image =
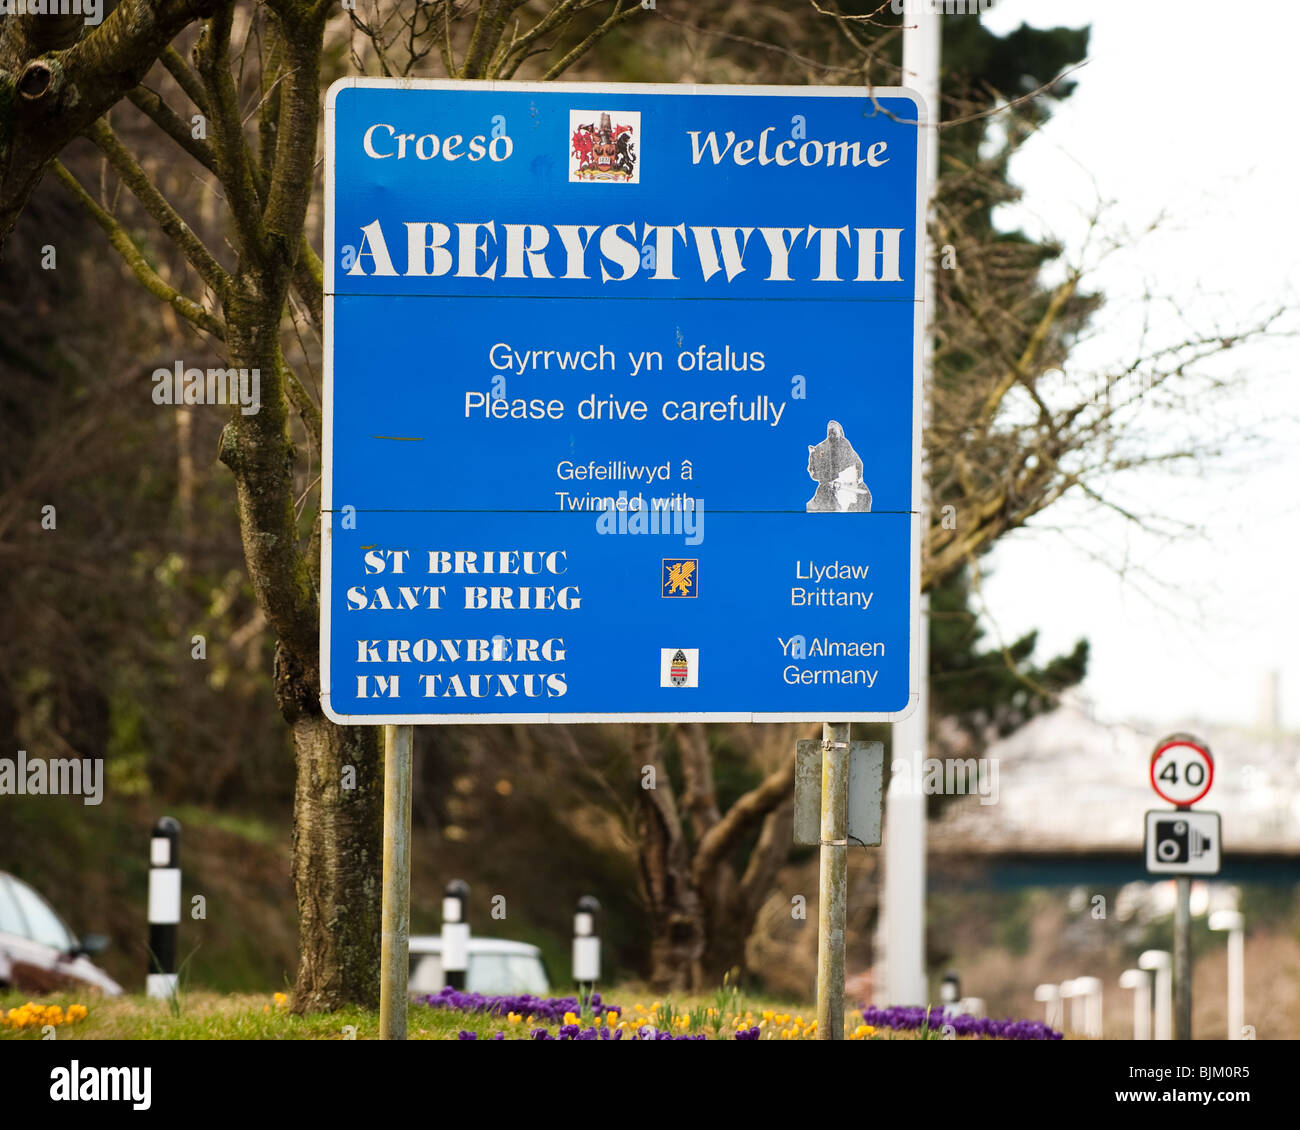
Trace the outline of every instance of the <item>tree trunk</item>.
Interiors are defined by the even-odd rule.
[[[690,899],[691,905],[679,905],[655,916],[654,931],[651,943],[651,963],[650,984],[653,990],[663,993],[674,992],[681,993],[702,991],[705,951],[704,922],[698,900]]]
[[[638,839],[638,861],[642,890],[650,911],[652,935],[650,983],[655,990],[685,992],[695,987],[705,945],[704,909],[690,878],[690,862],[671,780],[662,756],[657,726],[632,727],[631,755],[637,774],[643,783],[640,791],[640,827]],[[645,784],[647,769],[654,769],[653,786]]]
[[[283,306],[283,275],[274,287],[262,276],[251,274],[225,297],[231,366],[260,371],[262,401],[258,411],[250,415],[235,411],[221,438],[220,458],[234,473],[243,546],[250,580],[276,638],[275,689],[279,708],[292,729],[296,758],[293,870],[299,916],[299,964],[293,1008],[298,1012],[336,1009],[345,1005],[376,1006],[379,980],[383,787],[379,727],[338,727],[324,716],[320,703],[319,606],[319,544],[314,537],[302,542],[295,506],[295,451],[288,433],[287,375],[278,343],[279,313]]]
[[[719,814],[715,794],[711,755],[704,727],[694,724],[677,727],[676,736],[685,788],[682,803],[694,831],[694,844],[688,841],[655,726],[635,727],[631,753],[638,775],[653,767],[655,787],[642,787],[638,853],[643,890],[652,915],[651,986],[658,991],[701,992],[718,987],[727,973],[745,970],[745,947],[759,911],[792,841],[794,758],[783,753],[760,759],[778,764],[759,785],[742,796],[723,814]],[[760,821],[761,833],[739,879],[729,858],[743,835]],[[783,752],[795,730],[783,728],[769,739]]]
[[[759,838],[751,852],[743,875],[737,881],[730,867],[721,868],[716,898],[708,901],[708,941],[702,965],[701,976],[705,987],[718,987],[729,973],[734,980],[747,970],[746,948],[761,909],[770,892],[782,865],[788,857],[793,837],[793,798],[784,801],[765,816]]]
[[[383,779],[380,727],[337,727],[319,709],[319,686],[297,669],[283,646],[277,648],[276,688],[281,707],[292,728],[297,770],[294,808],[293,871],[299,918],[299,961],[293,1007],[296,1012],[331,1010],[347,1003],[376,1008],[379,988]]]

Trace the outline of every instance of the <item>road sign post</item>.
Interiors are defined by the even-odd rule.
[[[1192,977],[1190,876],[1218,874],[1221,864],[1221,832],[1219,814],[1193,811],[1191,806],[1206,796],[1214,780],[1214,760],[1206,744],[1188,734],[1174,734],[1158,743],[1151,757],[1149,775],[1152,788],[1163,799],[1176,806],[1173,812],[1146,812],[1144,846],[1147,871],[1156,874],[1176,875],[1176,891],[1173,958],[1173,1039],[1182,1040],[1192,1039]]]
[[[411,776],[413,736],[412,726],[388,726],[384,727],[384,799],[381,914],[380,1038],[402,1040],[406,1038],[408,1009],[407,987],[409,978]]]
[[[1191,1012],[1192,1000],[1190,878],[1180,875],[1176,880],[1177,892],[1176,896],[1173,958],[1174,966],[1174,1040],[1183,1041],[1191,1039]]]
[[[884,812],[884,743],[851,742],[848,723],[824,723],[822,739],[798,741],[796,751],[794,843],[820,846],[817,1006],[818,1039],[842,1039],[844,1022],[844,960],[848,845],[877,846],[881,843]]]
[[[847,816],[849,785],[850,727],[849,723],[825,723],[823,729],[818,944],[817,1021],[819,1040],[842,1040],[844,1027],[846,886],[847,882]]]
[[[440,82],[344,79],[327,95],[321,638],[323,711],[339,724],[650,721],[822,721],[844,737],[824,763],[836,840],[842,840],[849,721],[896,722],[914,711],[919,693],[920,290],[924,263],[922,100],[906,89]],[[823,842],[827,895],[839,898],[841,995],[844,853]],[[395,843],[404,817],[389,813]]]

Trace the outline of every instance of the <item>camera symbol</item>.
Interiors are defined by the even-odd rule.
[[[1155,822],[1156,857],[1163,863],[1186,863],[1205,854],[1211,847],[1211,838],[1190,828],[1186,820],[1167,820]]]

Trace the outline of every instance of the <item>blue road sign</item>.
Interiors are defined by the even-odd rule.
[[[329,717],[347,723],[652,720],[894,720],[908,713],[916,699],[922,215],[918,96],[907,90],[426,82],[345,79],[330,88],[327,110],[325,409],[322,593],[322,702]]]

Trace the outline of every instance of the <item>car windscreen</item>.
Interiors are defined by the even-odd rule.
[[[73,940],[67,929],[52,909],[32,888],[10,876],[11,889],[26,924],[25,935],[31,939],[62,951],[70,950]]]
[[[0,932],[25,937],[27,933],[26,924],[19,910],[18,905],[10,889],[10,881],[7,875],[0,874]]]
[[[511,994],[526,993],[544,996],[548,990],[546,978],[540,962],[536,956],[524,954],[470,953],[467,975],[467,987],[469,991],[487,994]]]

